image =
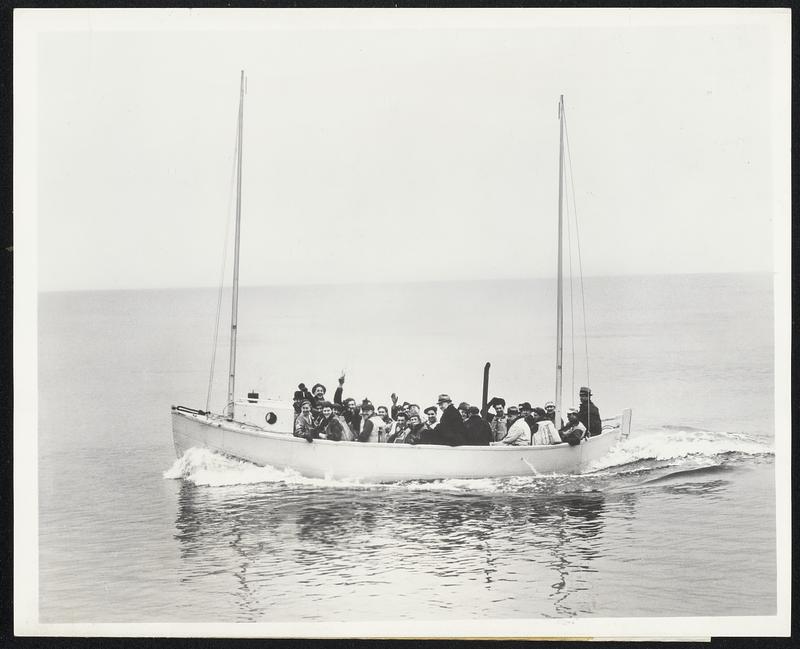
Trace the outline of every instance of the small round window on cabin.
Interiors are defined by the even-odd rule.
[[[268,412],[265,417],[266,423],[271,425],[276,423],[277,419],[276,413],[272,412]]]

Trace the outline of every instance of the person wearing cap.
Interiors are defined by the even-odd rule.
[[[426,418],[422,425],[422,429],[421,433],[424,434],[428,431],[433,431],[436,427],[438,423],[437,418],[437,406],[430,406],[424,409],[424,411]]]
[[[463,419],[459,414],[450,397],[446,394],[440,394],[437,403],[439,408],[442,412],[441,418],[435,430],[423,437],[422,443],[446,445],[455,446],[465,444],[465,431]]]
[[[315,423],[312,417],[311,404],[310,400],[302,400],[300,408],[300,413],[295,419],[293,435],[296,437],[301,437],[307,439],[310,443],[313,439],[313,432],[315,427]]]
[[[588,436],[593,436],[600,435],[602,431],[602,422],[599,411],[595,404],[591,400],[592,392],[589,387],[581,387],[579,391],[580,407],[578,413],[578,417],[581,422],[588,432]]]
[[[554,425],[558,429],[562,428],[564,424],[563,418],[560,417],[560,421],[557,426],[555,420],[556,407],[554,401],[547,401],[544,406],[545,413],[548,418]]]
[[[503,439],[497,442],[493,442],[493,445],[502,445],[527,446],[531,444],[531,429],[526,417],[518,416],[509,427],[506,434]]]
[[[517,406],[512,405],[508,407],[507,412],[506,431],[512,426],[515,421],[521,417],[519,410]]]
[[[469,411],[470,405],[466,402],[462,402],[458,405],[457,410],[465,423],[469,416]]]
[[[361,419],[362,421],[360,431],[358,435],[358,441],[374,443],[385,441],[384,435],[385,431],[385,424],[382,419],[375,414],[374,407],[370,401],[364,398],[361,407]]]
[[[562,442],[553,423],[547,416],[546,411],[542,408],[533,408],[532,414],[533,422],[531,426],[532,436],[531,445],[543,445],[556,444]]]
[[[492,431],[490,425],[485,419],[480,416],[480,409],[476,406],[470,406],[468,409],[468,417],[465,422],[466,436],[468,445],[476,445],[487,446],[491,444],[492,440]]]
[[[566,442],[574,446],[580,444],[583,439],[588,435],[585,427],[579,419],[579,412],[577,408],[570,408],[567,412],[567,421],[564,426],[559,432],[562,441]]]

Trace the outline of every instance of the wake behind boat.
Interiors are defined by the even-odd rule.
[[[631,409],[626,409],[619,416],[603,420],[601,432],[572,445],[566,442],[537,445],[459,445],[378,443],[370,441],[335,441],[324,439],[309,440],[294,436],[296,409],[293,403],[259,398],[255,393],[238,400],[234,399],[238,305],[239,245],[241,210],[242,139],[245,79],[242,71],[237,136],[237,192],[231,328],[230,364],[227,407],[224,415],[182,406],[172,406],[173,441],[178,458],[191,448],[205,448],[259,465],[294,470],[306,477],[385,482],[458,478],[490,478],[559,473],[581,473],[630,433]],[[559,102],[560,141],[559,170],[559,214],[556,383],[554,423],[561,421],[562,401],[563,305],[562,256],[563,242],[562,211],[564,156],[564,118],[563,96]],[[486,410],[486,375],[484,385],[484,414]]]

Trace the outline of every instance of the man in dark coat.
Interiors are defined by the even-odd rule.
[[[438,405],[442,413],[439,423],[431,430],[424,430],[422,436],[420,443],[427,444],[449,445],[454,446],[466,443],[464,423],[461,417],[449,396],[445,394],[440,394],[438,401]]]
[[[578,416],[579,421],[584,425],[588,432],[588,436],[593,436],[600,435],[602,431],[602,422],[598,408],[595,405],[591,400],[592,393],[589,387],[581,387],[579,391],[580,405]]]
[[[440,394],[437,402],[442,414],[440,421],[436,429],[438,443],[453,446],[465,444],[466,442],[465,436],[466,432],[463,419],[447,394]]]
[[[467,444],[472,445],[490,445],[492,441],[492,431],[489,423],[480,416],[480,409],[476,406],[471,406],[468,411],[469,415],[465,423]]]

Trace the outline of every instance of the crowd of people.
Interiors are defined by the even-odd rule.
[[[302,382],[294,394],[295,421],[293,435],[311,442],[315,439],[380,443],[458,445],[505,445],[518,446],[566,443],[576,445],[588,437],[602,434],[602,424],[599,411],[591,399],[592,393],[588,386],[579,389],[580,406],[567,409],[566,420],[555,421],[556,407],[554,402],[548,401],[541,407],[534,407],[528,402],[508,406],[502,397],[493,397],[483,409],[462,401],[456,406],[448,394],[439,394],[436,405],[421,409],[418,404],[406,402],[398,405],[398,395],[391,393],[391,407],[375,406],[366,397],[359,405],[354,398],[343,399],[344,375],[339,378],[332,402],[327,400],[325,386],[319,383],[313,385],[310,392]]]

